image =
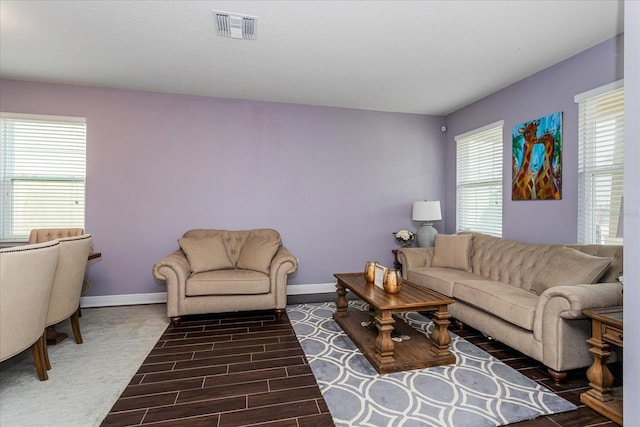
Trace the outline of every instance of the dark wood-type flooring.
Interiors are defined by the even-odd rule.
[[[103,422],[102,426],[152,425],[172,426],[255,426],[265,427],[334,426],[333,421],[305,356],[286,315],[278,321],[272,311],[191,317],[176,326],[170,325]]]
[[[271,312],[251,312],[244,313],[188,317],[177,327],[169,326],[103,422],[102,426],[154,425],[168,426],[243,426],[280,427],[333,426],[332,419],[303,352],[285,315],[278,321]],[[556,387],[539,363],[502,344],[488,339],[472,328],[458,330],[452,325],[454,332],[578,406],[578,410],[514,424],[518,427],[582,427],[593,426],[612,427],[617,425],[579,402],[579,395],[588,388],[584,369],[571,372],[565,384]]]

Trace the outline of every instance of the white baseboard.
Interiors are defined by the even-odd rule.
[[[93,296],[82,297],[80,304],[82,308],[102,307],[111,306],[138,305],[147,304],[166,303],[166,292],[158,293],[132,294]],[[323,283],[319,284],[295,285],[287,285],[287,295],[299,295],[314,294],[331,293],[335,292],[335,283]]]
[[[313,294],[332,293],[336,293],[336,282],[332,283],[309,284],[295,285],[287,285],[287,295],[300,295]]]
[[[158,293],[134,294],[95,296],[82,297],[80,304],[82,308],[114,306],[134,305],[166,303],[167,299],[167,295],[165,291]]]

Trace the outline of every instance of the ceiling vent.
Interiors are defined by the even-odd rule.
[[[238,14],[223,12],[214,12],[216,17],[217,31],[218,36],[241,39],[256,40],[257,21],[257,17],[247,16],[243,16]]]

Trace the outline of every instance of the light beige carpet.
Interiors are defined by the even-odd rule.
[[[169,323],[164,304],[110,307],[83,309],[80,323],[84,344],[75,344],[69,320],[57,326],[57,330],[68,333],[69,337],[60,344],[49,347],[49,355],[52,368],[48,373],[48,381],[39,381],[34,367],[30,349],[0,364],[0,427],[10,427],[45,426],[49,427],[76,426],[81,427],[98,426],[109,411]]]

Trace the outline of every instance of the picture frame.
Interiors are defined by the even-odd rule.
[[[563,140],[563,112],[558,112],[513,126],[512,135],[512,181],[511,186],[512,200],[562,200],[562,162]]]
[[[380,289],[384,289],[383,286],[384,282],[384,278],[388,269],[380,264],[376,262],[375,268],[374,285],[380,288]]]

